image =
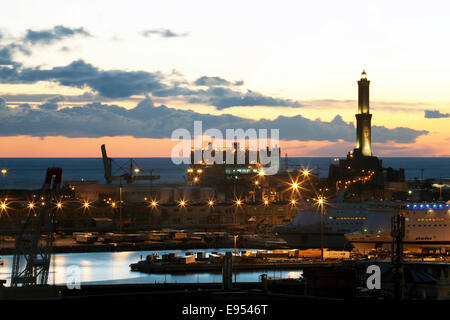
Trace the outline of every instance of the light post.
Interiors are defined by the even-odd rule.
[[[317,203],[320,207],[321,217],[320,223],[320,227],[321,231],[320,230],[321,238],[321,261],[325,260],[324,259],[324,253],[323,255],[324,249],[324,243],[323,223],[323,209],[325,201],[326,200],[322,197],[320,197],[317,199]]]
[[[122,233],[122,193],[123,189],[122,184],[120,184],[119,191],[119,233]]]
[[[1,168],[2,178],[3,190],[6,196],[6,179],[7,169],[3,168],[2,170]]]

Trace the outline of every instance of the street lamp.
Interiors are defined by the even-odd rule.
[[[323,250],[324,252],[324,247],[323,236],[324,238],[323,229],[323,209],[325,202],[325,198],[321,196],[319,196],[316,202],[319,207],[320,207],[321,217],[321,258],[322,262],[324,259]]]
[[[2,173],[2,177],[3,189],[6,189],[6,182],[5,178],[7,173],[7,169],[3,168],[0,172]]]

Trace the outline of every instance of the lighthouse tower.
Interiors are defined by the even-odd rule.
[[[369,103],[369,90],[370,82],[367,78],[367,73],[363,70],[361,75],[361,79],[357,81],[358,85],[358,113],[355,115],[357,124],[356,127],[356,146],[352,152],[348,152],[346,159],[339,159],[338,163],[330,165],[329,169],[328,182],[329,186],[334,186],[338,189],[342,186],[356,196],[358,194],[362,197],[380,197],[379,191],[384,189],[385,182],[405,182],[404,169],[395,170],[391,168],[382,169],[382,161],[372,154],[371,143],[371,117]],[[367,182],[356,182],[362,177],[371,177]],[[351,187],[346,183],[352,181],[355,185]],[[391,191],[387,191],[386,195],[392,197]],[[362,194],[363,190],[365,194]]]
[[[356,146],[355,153],[359,153],[359,155],[363,156],[372,157],[371,142],[371,120],[372,116],[369,109],[369,90],[370,82],[367,78],[367,73],[363,70],[361,75],[361,79],[357,81],[358,85],[358,114],[355,115],[357,123],[356,130]]]

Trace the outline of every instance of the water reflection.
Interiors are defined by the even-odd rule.
[[[192,252],[192,250],[157,250],[152,251],[114,252],[77,253],[57,254],[53,256],[50,268],[49,280],[49,284],[65,284],[67,279],[67,272],[69,268],[74,266],[80,269],[80,279],[81,283],[98,283],[111,284],[140,283],[180,283],[187,282],[191,283],[210,282],[222,282],[222,277],[220,273],[197,273],[175,274],[148,274],[131,271],[129,265],[143,259],[150,253],[157,253],[161,256],[168,253],[176,252],[180,255],[185,255],[186,252]],[[253,272],[237,272],[233,274],[233,280],[240,282],[258,281],[261,274],[266,273],[269,277],[278,278],[299,278],[302,274],[301,270],[284,270],[280,271],[268,270],[265,271],[261,270]],[[3,256],[1,260],[5,263],[0,268],[0,279],[7,280],[7,286],[10,286],[10,281],[12,262],[12,256]],[[203,249],[204,252],[218,251],[223,253],[233,249]]]

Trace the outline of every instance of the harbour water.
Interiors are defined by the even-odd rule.
[[[198,283],[213,282],[220,283],[223,276],[219,273],[194,273],[172,274],[148,274],[131,271],[129,265],[143,259],[150,253],[157,253],[161,256],[167,253],[176,252],[180,255],[185,255],[186,251],[182,250],[161,250],[159,251],[108,252],[78,253],[55,254],[52,258],[49,276],[49,284],[61,284],[72,283],[70,279],[78,274],[81,285],[86,284],[127,284],[150,283]],[[232,279],[238,282],[248,282],[259,281],[259,275],[266,273],[269,277],[280,278],[301,278],[302,270],[272,270],[260,271],[242,272],[236,272]],[[7,280],[6,286],[10,286],[10,281],[12,261],[12,256],[9,255],[0,257],[4,263],[0,268],[0,279]],[[205,249],[204,252],[217,251],[223,253],[234,249]],[[251,249],[240,249],[239,251],[246,250]],[[188,250],[192,253],[196,250]]]
[[[41,187],[45,176],[45,172],[48,167],[59,167],[63,169],[63,180],[97,180],[100,184],[104,182],[103,162],[101,158],[0,158],[0,168],[7,168],[7,174],[2,176],[0,189],[37,189]],[[383,167],[404,168],[407,179],[422,178],[450,178],[450,158],[424,158],[383,158]],[[172,181],[184,181],[188,165],[174,165],[170,158],[138,158],[134,161],[142,169],[154,169],[153,174],[162,176],[156,183]],[[334,158],[292,157],[288,159],[289,169],[302,168],[310,168],[321,177],[327,177],[329,165],[335,163]],[[124,165],[128,159],[116,158],[112,170],[114,175],[120,173],[117,165]],[[284,170],[285,162],[282,158],[280,170]]]

